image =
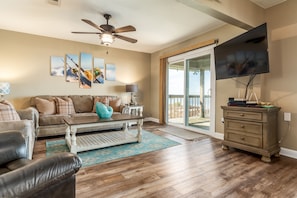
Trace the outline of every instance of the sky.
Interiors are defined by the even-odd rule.
[[[182,70],[169,69],[169,95],[183,95],[184,93],[184,71]],[[191,83],[195,83],[192,85],[190,84],[189,94],[192,95],[199,95],[200,93],[200,81],[199,76],[200,78],[200,73],[197,73],[195,76],[194,72],[190,72],[189,78]],[[205,75],[205,94],[208,94],[210,89],[210,72],[206,72]]]

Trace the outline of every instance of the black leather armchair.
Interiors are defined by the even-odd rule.
[[[11,197],[36,197],[51,198],[60,197],[64,198],[75,197],[75,175],[82,165],[81,159],[77,155],[70,153],[63,153],[37,160],[32,160],[26,159],[26,145],[25,140],[21,133],[17,132],[8,132],[6,133],[0,133],[0,197],[10,198]]]

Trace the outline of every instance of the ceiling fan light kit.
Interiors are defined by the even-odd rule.
[[[108,46],[112,44],[114,40],[114,36],[113,38],[112,34],[108,33],[103,33],[100,35],[101,43],[102,44],[106,46]]]
[[[117,34],[120,33],[127,32],[136,31],[136,28],[130,25],[118,28],[116,28],[108,23],[111,16],[110,14],[104,14],[104,18],[106,19],[106,24],[98,25],[91,21],[87,19],[82,19],[82,21],[90,25],[100,31],[101,32],[73,32],[71,33],[84,34],[99,34],[99,38],[101,39],[101,44],[108,46],[112,44],[115,39],[116,38],[121,39],[128,42],[132,43],[136,43],[137,41],[138,40],[128,37]]]

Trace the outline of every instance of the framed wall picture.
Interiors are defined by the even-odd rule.
[[[93,75],[93,83],[105,84],[104,83],[104,59],[100,58],[94,58]]]
[[[86,89],[91,88],[92,78],[93,80],[92,71],[93,64],[92,59],[92,55],[88,53],[81,53],[80,56],[80,72],[79,83],[79,87],[82,88]]]
[[[65,64],[64,57],[58,56],[51,56],[50,61],[50,66],[51,64],[50,71],[50,75],[53,76],[64,76]]]
[[[113,81],[117,80],[116,79],[116,66],[113,64],[106,64],[106,80]]]
[[[79,59],[78,55],[66,54],[66,82],[78,82],[79,78]]]

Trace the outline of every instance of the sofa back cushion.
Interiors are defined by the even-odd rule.
[[[0,102],[0,121],[10,121],[21,120],[20,117],[16,111],[13,105],[9,102],[5,100],[1,101]]]
[[[117,99],[113,99],[109,100],[109,104],[112,108],[114,112],[120,112],[121,103],[121,99],[119,98],[115,98]]]
[[[60,114],[65,115],[74,114],[75,112],[74,106],[71,98],[63,98],[57,97],[55,98],[57,109],[57,113]]]
[[[37,109],[40,114],[49,115],[57,114],[56,113],[56,106],[55,101],[52,97],[52,99],[45,99],[37,97],[35,97],[35,104]]]
[[[96,103],[99,102],[107,106],[109,106],[109,101],[108,96],[94,96],[94,99],[93,108],[92,112],[96,112]]]
[[[94,100],[93,102],[93,97],[89,95],[70,95],[69,98],[71,98],[73,103],[74,107],[76,113],[83,113],[92,112],[93,108]]]

